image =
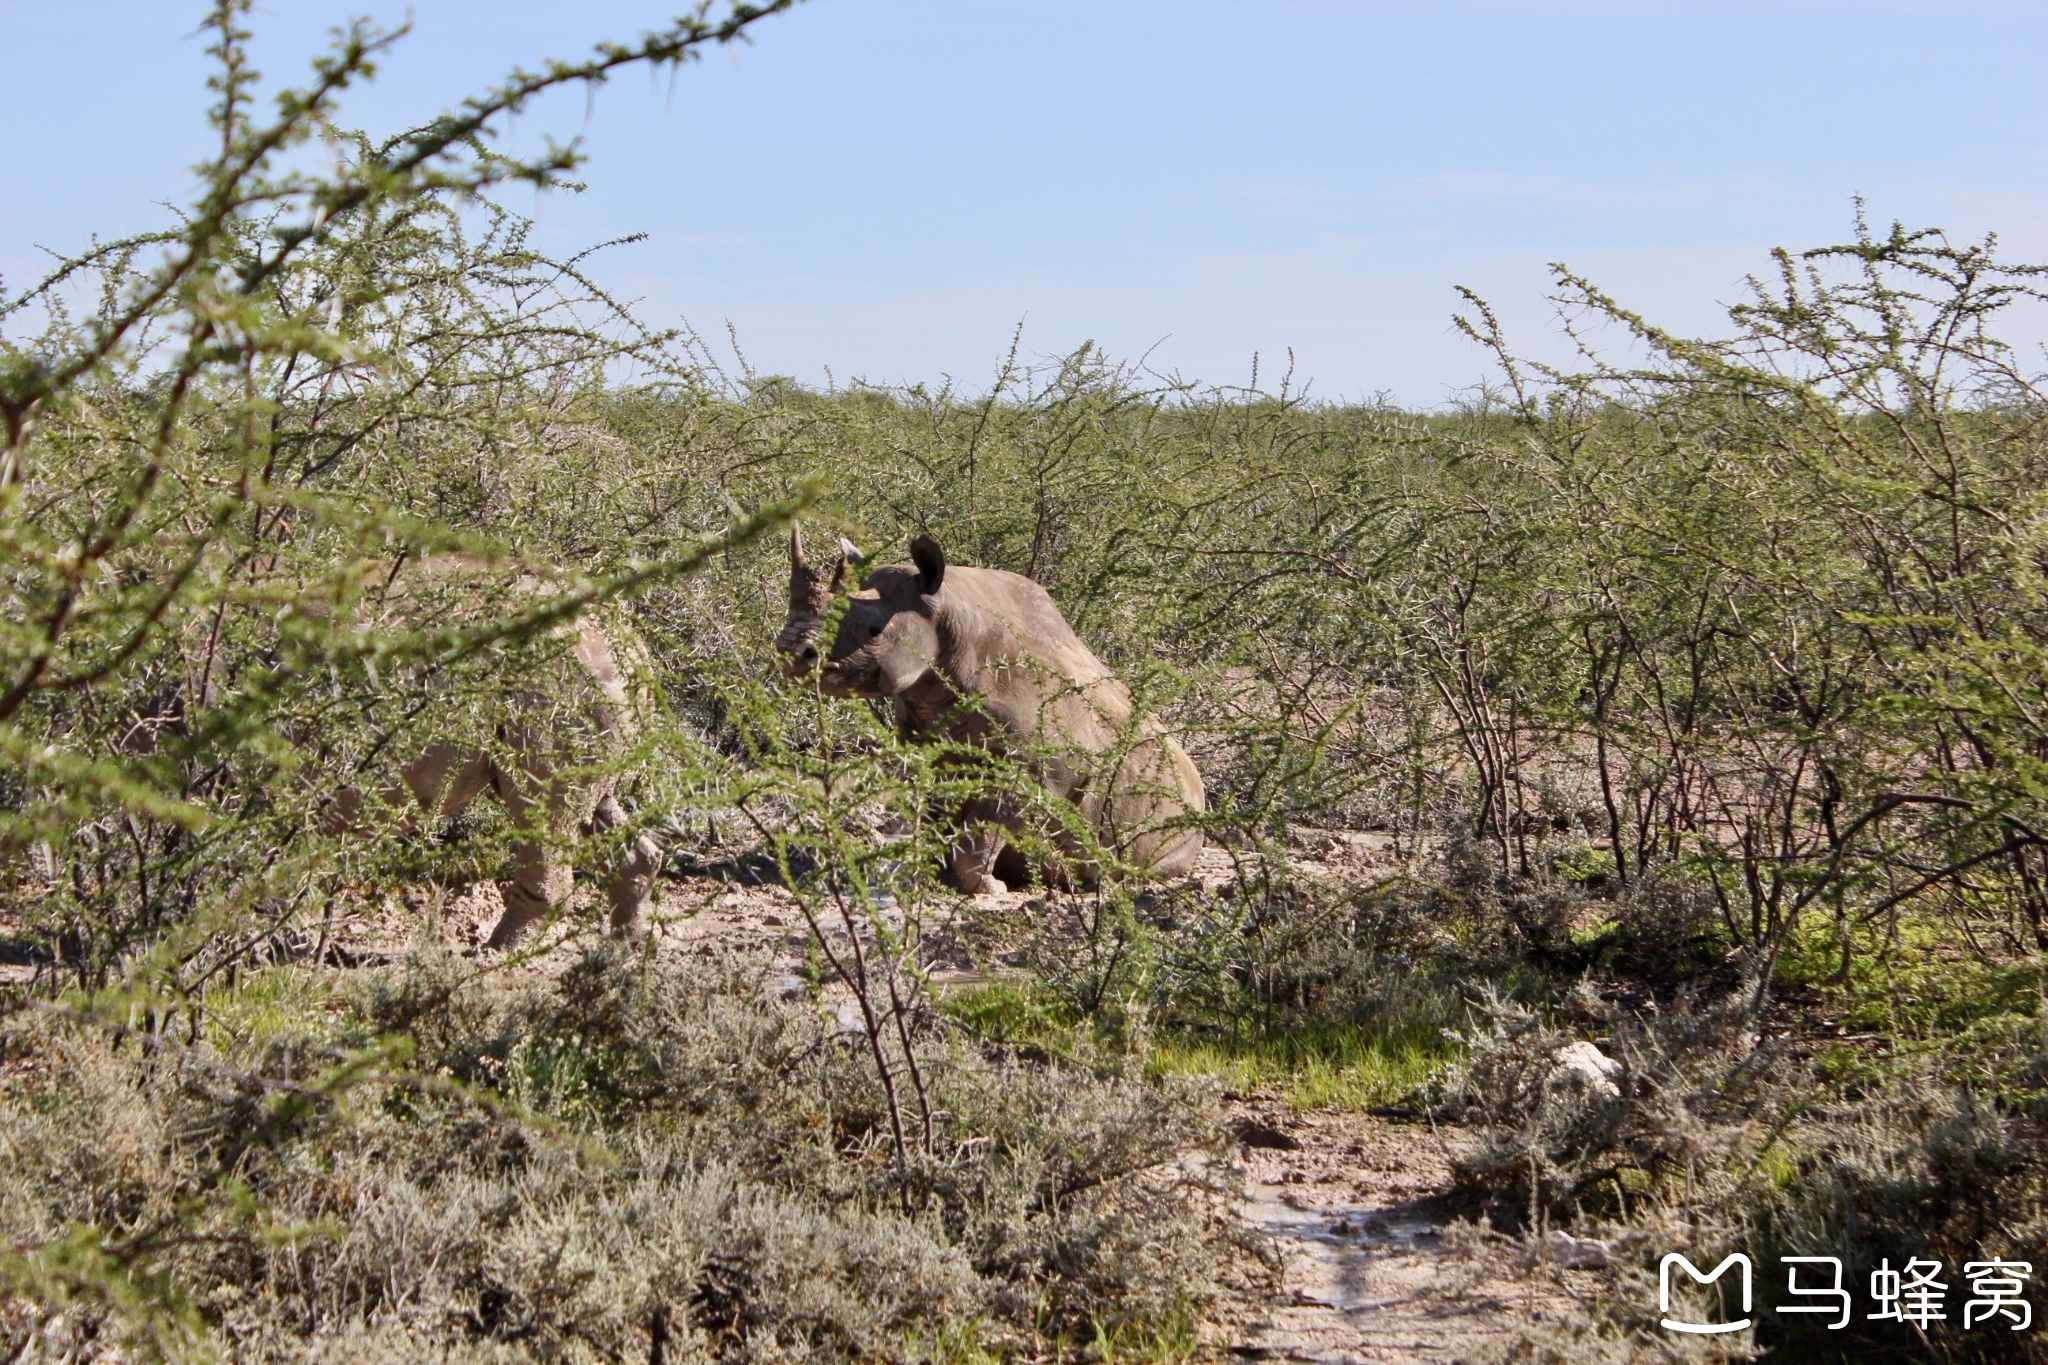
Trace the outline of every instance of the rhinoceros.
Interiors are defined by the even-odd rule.
[[[486,790],[496,794],[514,820],[545,835],[515,844],[509,874],[498,881],[505,909],[487,940],[491,948],[513,947],[526,929],[567,901],[573,885],[573,867],[563,851],[574,838],[624,826],[628,818],[618,798],[618,773],[569,777],[563,772],[620,756],[639,729],[637,698],[625,662],[645,662],[645,648],[622,626],[608,630],[587,614],[552,631],[569,648],[549,687],[517,694],[497,725],[497,753],[435,740],[402,765],[385,793],[386,808],[401,811],[412,804],[429,816],[450,819]],[[645,933],[645,915],[663,860],[659,847],[642,831],[628,843],[606,886],[613,932],[635,939]],[[483,566],[460,556],[439,556],[413,565],[383,589],[385,614],[400,621],[430,610],[434,590],[484,573]],[[364,803],[358,791],[341,793],[331,822],[336,828],[357,825]],[[523,574],[510,585],[513,596],[538,597],[550,590],[540,578]]]
[[[1014,755],[1029,762],[1050,794],[1074,803],[1104,851],[1161,879],[1190,872],[1202,848],[1202,832],[1187,819],[1206,810],[1202,778],[1178,742],[1147,717],[1134,723],[1131,694],[1081,641],[1041,584],[1011,571],[949,564],[938,540],[922,533],[910,545],[912,564],[875,568],[851,594],[828,655],[820,661],[820,638],[829,610],[860,554],[844,540],[831,563],[812,564],[795,529],[790,538],[790,611],[775,643],[790,677],[813,677],[827,694],[890,699],[903,737],[937,737]],[[1026,829],[1021,814],[992,799],[960,814],[965,833],[950,853],[948,871],[958,888],[973,894],[1028,880],[1032,870],[1002,834]],[[1040,870],[1049,881],[1093,884],[1100,874],[1094,860],[1054,830],[1063,859]]]

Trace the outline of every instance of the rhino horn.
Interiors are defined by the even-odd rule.
[[[822,611],[824,603],[831,596],[831,590],[826,584],[827,574],[823,569],[810,564],[805,555],[800,533],[792,524],[790,540],[790,609],[793,620],[800,617],[816,618]],[[843,562],[839,570],[843,573]]]

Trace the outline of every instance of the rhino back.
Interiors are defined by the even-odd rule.
[[[949,570],[945,591],[951,602],[981,619],[969,642],[981,660],[991,662],[1004,656],[1021,654],[1041,663],[1072,682],[1087,685],[1110,677],[1110,672],[1079,638],[1044,588],[1033,580],[1006,570],[956,566]]]

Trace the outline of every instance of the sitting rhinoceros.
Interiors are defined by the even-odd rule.
[[[551,632],[569,646],[555,687],[514,695],[511,709],[497,721],[497,756],[470,746],[434,741],[401,767],[386,794],[386,804],[399,810],[411,803],[434,818],[451,818],[485,790],[495,793],[516,823],[537,825],[544,839],[523,839],[513,847],[510,872],[498,882],[505,910],[487,939],[489,947],[511,947],[528,927],[566,902],[573,886],[573,866],[562,851],[576,838],[624,826],[627,817],[617,797],[618,773],[565,778],[562,771],[620,757],[639,729],[635,689],[621,660],[644,660],[644,646],[616,629],[609,633],[587,613]],[[606,886],[613,932],[636,938],[645,932],[645,912],[663,861],[659,847],[643,831],[628,843]],[[385,611],[400,620],[420,614],[433,590],[485,572],[482,566],[461,556],[441,556],[416,563],[384,586]],[[338,797],[333,824],[355,825],[364,803],[353,789]],[[514,596],[543,596],[550,587],[537,577],[524,574],[510,585]]]
[[[937,736],[1021,757],[1031,764],[1050,794],[1075,803],[1103,850],[1160,878],[1189,873],[1203,845],[1202,832],[1185,818],[1205,811],[1203,780],[1182,747],[1148,718],[1133,726],[1131,695],[1074,633],[1043,586],[1011,571],[948,564],[938,540],[922,533],[911,544],[912,564],[875,568],[850,597],[828,657],[819,660],[819,638],[829,609],[859,553],[844,542],[830,565],[808,563],[799,534],[791,531],[791,611],[775,643],[791,676],[814,676],[828,694],[891,698],[904,737]],[[954,884],[971,893],[1028,880],[1030,870],[1004,841],[1001,830],[1023,831],[1020,815],[991,800],[961,814],[967,830],[948,861]],[[1043,869],[1051,880],[1095,881],[1099,869],[1071,840],[1061,840],[1065,865]]]

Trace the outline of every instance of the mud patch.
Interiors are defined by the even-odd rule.
[[[1229,1349],[1239,1358],[1318,1362],[1456,1362],[1485,1358],[1523,1327],[1576,1315],[1573,1300],[1532,1274],[1512,1247],[1450,1220],[1443,1199],[1451,1184],[1449,1154],[1461,1137],[1418,1125],[1347,1113],[1283,1114],[1252,1097],[1235,1106],[1245,1178],[1239,1214],[1266,1238],[1283,1263],[1279,1293],[1270,1310],[1248,1323]],[[1289,1148],[1267,1134],[1292,1140]]]

